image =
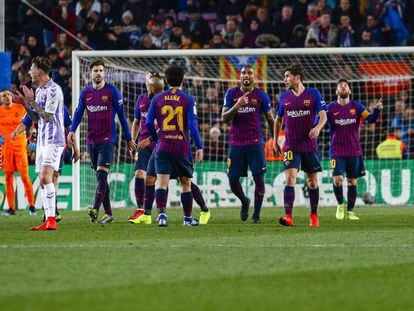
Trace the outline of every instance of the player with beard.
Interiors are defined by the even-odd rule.
[[[241,69],[240,76],[241,86],[228,89],[225,96],[225,100],[222,112],[222,120],[225,122],[231,121],[231,125],[229,137],[228,172],[230,187],[233,193],[240,199],[241,203],[240,217],[242,221],[246,221],[249,215],[249,210],[250,200],[245,194],[240,183],[240,177],[247,176],[247,168],[251,169],[255,186],[254,212],[252,218],[252,223],[260,223],[260,213],[263,201],[265,190],[264,175],[266,171],[266,164],[264,150],[264,139],[262,134],[261,119],[261,115],[264,114],[271,132],[273,131],[274,123],[274,119],[271,110],[271,103],[269,95],[260,89],[254,86],[255,78],[255,74],[252,66],[245,66]]]
[[[92,208],[88,210],[91,222],[96,223],[98,218],[98,213],[101,203],[106,211],[99,223],[105,224],[113,221],[112,209],[110,203],[109,189],[107,180],[114,153],[114,147],[118,139],[116,132],[115,119],[116,114],[118,117],[130,151],[135,149],[136,145],[131,136],[127,120],[124,113],[123,104],[123,100],[119,89],[105,81],[105,66],[102,60],[96,60],[89,65],[92,85],[85,87],[81,92],[78,106],[75,111],[71,127],[67,137],[68,148],[72,148],[75,142],[75,132],[81,121],[85,108],[87,111],[87,124],[88,122],[86,143],[91,160],[91,165],[96,172],[97,185],[94,204]]]
[[[317,178],[317,172],[322,171],[320,163],[318,151],[317,139],[327,120],[325,108],[325,104],[319,91],[313,88],[308,88],[303,85],[303,76],[302,69],[299,65],[295,64],[284,69],[284,82],[289,91],[280,94],[279,102],[276,114],[274,133],[277,139],[283,123],[285,123],[284,165],[286,182],[284,190],[284,203],[285,215],[279,218],[279,224],[286,226],[293,226],[292,212],[295,196],[295,189],[297,174],[300,168],[307,174],[307,185],[309,189],[310,209],[310,226],[315,227],[319,226],[319,221],[317,213],[319,201],[319,190]],[[282,150],[276,138],[274,141],[274,151],[276,156],[282,155]]]
[[[370,123],[374,123],[377,119],[383,106],[381,97],[376,103],[373,112],[368,111],[361,103],[351,99],[351,92],[349,82],[344,79],[340,79],[337,84],[336,94],[338,99],[326,106],[328,123],[330,127],[331,142],[330,146],[331,168],[333,171],[333,190],[338,203],[336,214],[336,219],[360,220],[353,211],[357,195],[357,178],[365,175],[365,171],[360,143],[359,132],[360,123],[361,119],[366,120]],[[343,190],[344,173],[346,173],[348,186],[347,199],[347,212],[345,213]]]

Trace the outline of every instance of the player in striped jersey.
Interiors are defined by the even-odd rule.
[[[135,149],[136,145],[132,138],[124,112],[123,105],[123,100],[119,90],[114,86],[105,81],[105,66],[102,60],[96,60],[89,65],[92,85],[85,87],[80,94],[78,106],[75,111],[71,127],[67,137],[68,148],[72,148],[75,138],[75,132],[81,121],[85,108],[87,111],[87,146],[93,168],[96,172],[97,184],[93,208],[88,210],[91,222],[97,222],[99,207],[103,205],[105,213],[100,222],[101,223],[109,223],[113,221],[112,209],[110,204],[109,189],[107,180],[110,167],[113,159],[114,147],[118,139],[116,132],[115,121],[115,115],[119,116],[118,117],[130,151]]]
[[[359,137],[359,128],[361,120],[367,120],[370,124],[376,121],[383,107],[382,100],[378,99],[371,114],[361,103],[351,99],[351,91],[348,81],[344,79],[340,79],[337,84],[336,94],[338,99],[326,106],[328,122],[330,127],[331,143],[330,147],[331,167],[333,171],[333,190],[338,203],[336,214],[337,219],[359,220],[353,211],[357,195],[357,178],[365,175],[365,171]],[[347,212],[345,215],[345,209],[343,193],[343,187],[344,173],[346,173],[348,186],[347,201]]]
[[[269,126],[270,131],[273,132],[274,120],[271,110],[271,104],[269,95],[255,86],[254,85],[255,74],[252,66],[245,66],[241,69],[240,76],[241,86],[231,88],[226,92],[224,105],[222,112],[222,120],[225,122],[231,121],[231,125],[229,139],[228,174],[231,191],[240,199],[242,204],[240,212],[240,217],[242,221],[246,221],[248,216],[250,200],[244,193],[239,180],[241,176],[247,176],[247,170],[249,166],[252,173],[255,184],[255,193],[254,212],[252,218],[252,223],[260,223],[260,212],[265,191],[264,175],[266,171],[266,164],[264,152],[264,141],[261,126],[261,115],[264,114]]]
[[[184,213],[184,226],[193,226],[198,224],[198,221],[192,218],[192,208],[193,196],[191,190],[191,180],[193,172],[192,163],[189,157],[190,151],[190,142],[189,131],[195,143],[197,149],[195,155],[195,161],[198,162],[202,160],[203,156],[203,147],[199,133],[194,101],[193,97],[182,91],[181,87],[184,77],[184,69],[178,66],[172,65],[166,69],[165,73],[166,79],[170,89],[158,94],[152,99],[149,110],[146,123],[153,139],[157,141],[155,149],[155,161],[157,177],[155,196],[158,210],[158,225],[162,227],[167,225],[166,206],[168,185],[171,175],[177,176],[180,180],[180,184],[182,189],[181,197]],[[158,134],[155,128],[154,120],[156,120],[159,127]]]
[[[31,228],[34,230],[56,230],[55,207],[55,187],[53,181],[54,172],[58,171],[61,157],[65,144],[64,119],[64,108],[63,93],[61,87],[52,80],[49,76],[51,69],[51,63],[49,59],[42,57],[36,57],[32,60],[32,64],[29,73],[33,82],[37,87],[36,92],[23,85],[22,89],[26,105],[30,105],[37,114],[39,118],[38,123],[38,131],[36,155],[36,171],[39,175],[40,179],[40,193],[43,199],[43,205],[46,217],[46,221],[39,226]]]
[[[288,67],[284,70],[284,81],[288,91],[281,94],[279,98],[279,102],[276,114],[274,134],[278,138],[283,121],[285,124],[284,166],[285,170],[286,184],[284,191],[284,203],[285,215],[279,218],[279,224],[292,227],[293,223],[292,212],[295,196],[295,191],[296,179],[299,168],[305,171],[307,175],[307,185],[309,189],[310,209],[310,226],[314,227],[319,226],[319,222],[317,211],[319,200],[319,190],[317,178],[317,172],[321,172],[321,167],[318,152],[317,138],[327,119],[326,117],[325,104],[320,93],[317,89],[304,87],[302,80],[303,76],[302,69],[299,65],[295,64]],[[275,156],[280,156],[283,151],[275,138],[274,145]]]

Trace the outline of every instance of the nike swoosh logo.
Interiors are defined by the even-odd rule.
[[[92,98],[93,97],[89,97],[85,99],[88,101],[92,99]]]
[[[286,106],[291,104],[291,102],[288,102],[284,104],[286,105]]]
[[[335,112],[334,114],[335,116],[339,114],[339,112]]]

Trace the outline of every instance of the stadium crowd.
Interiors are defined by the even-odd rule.
[[[52,78],[63,88],[65,105],[71,109],[71,50],[116,50],[237,48],[272,48],[386,46],[404,46],[414,44],[414,21],[411,17],[414,10],[414,1],[410,0],[281,0],[170,0],[166,1],[124,0],[27,0],[35,9],[20,1],[6,0],[5,41],[7,50],[12,52],[12,93],[22,85],[31,85],[28,73],[32,58],[40,55],[47,56],[52,62]],[[206,146],[206,158],[222,162],[225,157],[225,143],[229,128],[224,122],[219,122],[223,96],[222,91],[216,87],[208,87],[201,93],[192,94],[204,101],[199,105],[201,130],[204,139],[209,142]],[[402,130],[400,134],[406,146],[406,157],[413,157],[412,136],[414,125],[411,119],[413,109],[405,94],[395,98],[395,112],[385,116],[375,124],[363,127],[361,137],[373,137],[369,134],[384,121]],[[387,133],[381,133],[375,141],[367,140],[370,145],[365,147],[367,157],[375,157],[375,146],[385,139]],[[200,88],[195,79],[192,85],[186,85],[190,90]],[[59,27],[52,23],[48,18],[56,22]]]

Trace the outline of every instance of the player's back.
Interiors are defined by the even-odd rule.
[[[12,140],[11,137],[12,132],[16,129],[24,117],[26,113],[24,106],[20,104],[13,103],[8,107],[1,105],[0,108],[0,133],[4,136],[5,140],[4,143],[6,147],[15,148],[19,149],[25,147],[27,143],[25,133],[21,133],[17,136],[15,140]]]
[[[138,97],[137,100],[135,110],[139,109],[140,121],[140,129],[139,134],[138,141],[140,141],[149,137],[150,137],[150,133],[146,125],[146,121],[148,113],[149,106],[150,104],[150,100],[147,92],[145,92]],[[135,118],[138,114],[138,111],[135,111]]]
[[[186,93],[180,90],[168,90],[156,95],[153,99],[155,107],[155,118],[157,121],[159,127],[156,151],[161,151],[173,153],[184,157],[188,156],[190,147],[189,130],[188,126],[189,118],[188,120],[189,109],[193,109],[194,105],[194,99]]]

